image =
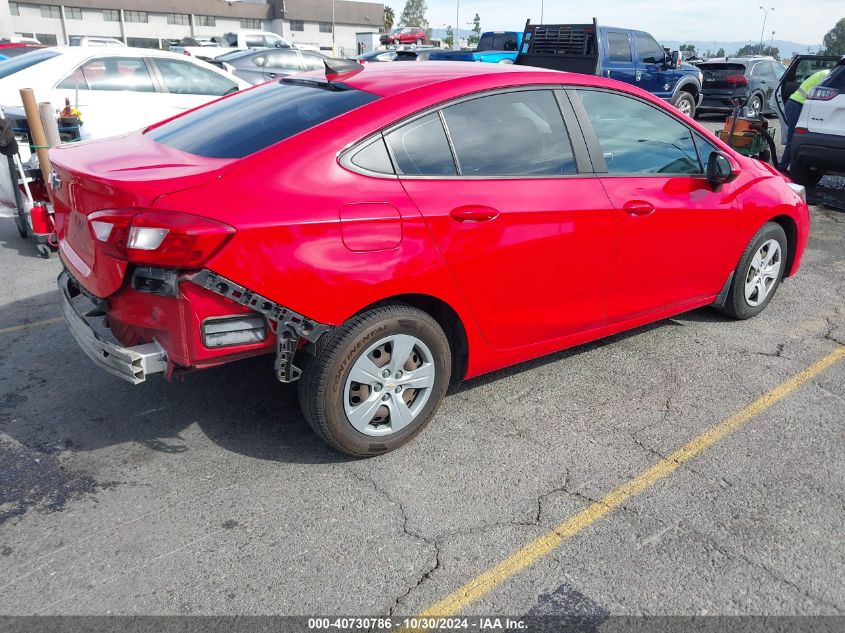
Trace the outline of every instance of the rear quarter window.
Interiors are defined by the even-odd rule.
[[[214,158],[242,158],[378,99],[376,95],[353,89],[334,89],[310,85],[276,82],[269,83],[208,105],[148,131],[146,135],[153,140],[187,153]]]
[[[845,91],[845,65],[839,65],[821,82],[821,86],[833,88],[840,91]]]

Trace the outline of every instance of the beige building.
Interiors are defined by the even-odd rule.
[[[346,0],[264,0],[233,2],[222,0],[185,0],[175,3],[170,0],[67,0],[68,4],[56,4],[57,0],[28,0],[20,2],[0,0],[0,36],[26,36],[38,38],[42,43],[52,45],[67,43],[72,36],[103,36],[114,37],[134,46],[167,48],[168,40],[178,40],[185,36],[208,37],[239,30],[250,29],[276,32],[292,43],[318,47],[331,52],[334,42],[339,54],[354,55],[356,51],[356,32],[379,32],[383,24],[384,4]]]

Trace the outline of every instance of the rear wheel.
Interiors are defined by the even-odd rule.
[[[691,93],[684,91],[680,91],[672,98],[671,102],[680,112],[694,119],[696,107],[695,100]]]
[[[746,108],[750,117],[755,118],[761,114],[763,106],[762,102],[762,98],[758,95],[753,95],[749,100],[746,106]]]
[[[783,229],[778,223],[770,222],[762,227],[748,244],[735,271],[725,306],[721,308],[722,312],[736,319],[747,319],[757,315],[768,305],[775,293],[785,272],[787,256],[787,239]]]
[[[816,187],[824,174],[822,171],[814,169],[799,161],[791,162],[789,170],[791,179],[797,183],[809,187]]]
[[[437,322],[428,314],[411,306],[391,305],[362,312],[334,330],[319,344],[316,355],[307,365],[299,382],[299,400],[304,416],[314,431],[327,443],[338,451],[357,457],[368,457],[394,450],[414,438],[430,421],[445,395],[451,376],[451,353],[447,337]]]

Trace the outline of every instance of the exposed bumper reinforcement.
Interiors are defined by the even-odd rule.
[[[266,316],[271,322],[276,324],[275,331],[277,338],[275,369],[278,380],[285,384],[299,379],[302,371],[293,365],[293,360],[300,338],[314,344],[331,327],[312,320],[266,298],[226,278],[206,269],[193,276],[190,281],[196,284]]]
[[[167,358],[164,350],[157,342],[126,348],[114,342],[105,325],[105,314],[89,299],[82,295],[67,272],[62,272],[58,279],[63,316],[75,340],[89,358],[104,370],[133,384],[138,384],[145,381],[148,375],[163,372],[167,369]]]

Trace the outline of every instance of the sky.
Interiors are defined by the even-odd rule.
[[[541,4],[544,4],[544,22],[549,23],[589,23],[595,16],[601,24],[647,31],[658,39],[670,40],[759,41],[763,24],[763,13],[760,0],[598,0],[593,3],[567,0],[460,0],[460,28],[467,28],[476,12],[481,16],[482,30],[523,30],[526,18],[539,23],[541,15]],[[769,40],[773,29],[776,33],[775,38],[806,44],[820,44],[824,36],[845,13],[845,2],[841,0],[769,0],[764,6],[769,9],[764,38]],[[427,0],[429,23],[433,29],[455,24],[458,0]],[[382,0],[394,8],[398,20],[406,0]]]

